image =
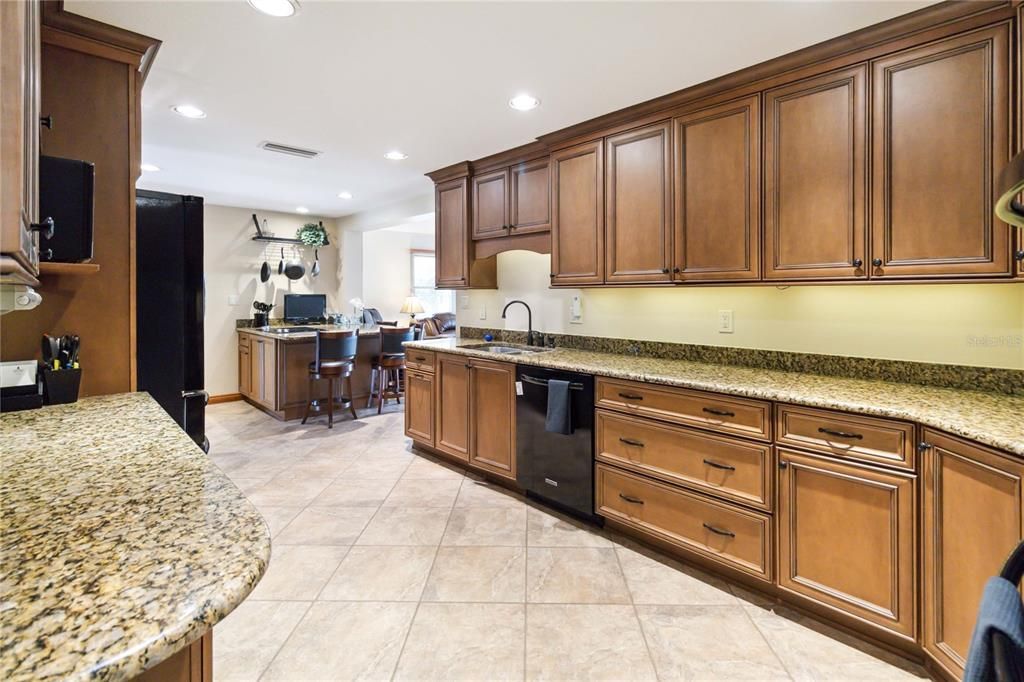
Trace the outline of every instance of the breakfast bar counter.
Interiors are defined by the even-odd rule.
[[[260,514],[147,393],[133,393],[87,398],[75,403],[0,415],[0,629],[0,678],[7,680],[131,679],[199,640],[246,597],[263,575],[270,555],[270,534]]]

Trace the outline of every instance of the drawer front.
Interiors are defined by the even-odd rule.
[[[649,535],[766,581],[771,580],[771,516],[714,501],[683,490],[599,463],[596,468],[596,513]]]
[[[916,458],[914,428],[912,424],[833,411],[786,405],[778,405],[777,410],[777,442],[784,445],[795,446],[840,457],[888,465],[911,470],[915,470]]]
[[[765,510],[770,510],[772,500],[771,447],[675,426],[671,426],[598,409],[596,428],[597,459],[617,466]]]
[[[599,377],[596,384],[597,406],[640,416],[649,417],[767,441],[771,439],[771,403],[698,391],[603,378]]]
[[[427,351],[414,348],[406,349],[406,367],[411,370],[415,370],[430,373],[434,372],[435,355],[433,351]]]

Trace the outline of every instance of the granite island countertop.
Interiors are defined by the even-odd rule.
[[[457,346],[484,343],[480,340],[448,337],[409,342],[408,347],[453,353],[493,360],[708,391],[786,403],[841,410],[916,422],[1024,457],[1024,397],[872,380],[867,380],[734,366],[560,348],[537,353],[508,356]]]
[[[133,677],[191,643],[235,608],[263,576],[270,554],[269,530],[257,510],[147,393],[131,393],[81,399],[76,403],[0,415],[0,678],[7,680],[118,680]]]
[[[380,325],[371,324],[353,325],[312,324],[305,325],[295,324],[297,325],[275,325],[268,327],[237,327],[235,332],[242,332],[262,337],[287,341],[312,340],[316,335],[316,330],[336,331],[349,329],[356,330],[358,336],[376,336],[380,334]],[[289,327],[308,327],[313,329],[308,331],[288,332],[274,331],[275,328],[280,329]]]

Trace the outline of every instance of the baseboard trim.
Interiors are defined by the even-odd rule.
[[[215,404],[231,402],[242,400],[242,397],[240,393],[228,393],[230,394],[213,395],[209,397],[208,404]]]

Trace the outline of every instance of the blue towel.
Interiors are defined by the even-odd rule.
[[[963,680],[967,682],[989,682],[996,679],[993,643],[995,633],[1002,633],[1009,641],[1011,650],[1016,646],[1017,651],[1011,652],[1019,656],[1024,648],[1024,609],[1017,586],[1000,577],[992,577],[987,581],[983,594],[971,642]]]
[[[548,393],[545,430],[549,432],[570,435],[573,431],[571,416],[570,389],[570,382],[562,380],[556,380],[552,379],[547,382]]]

